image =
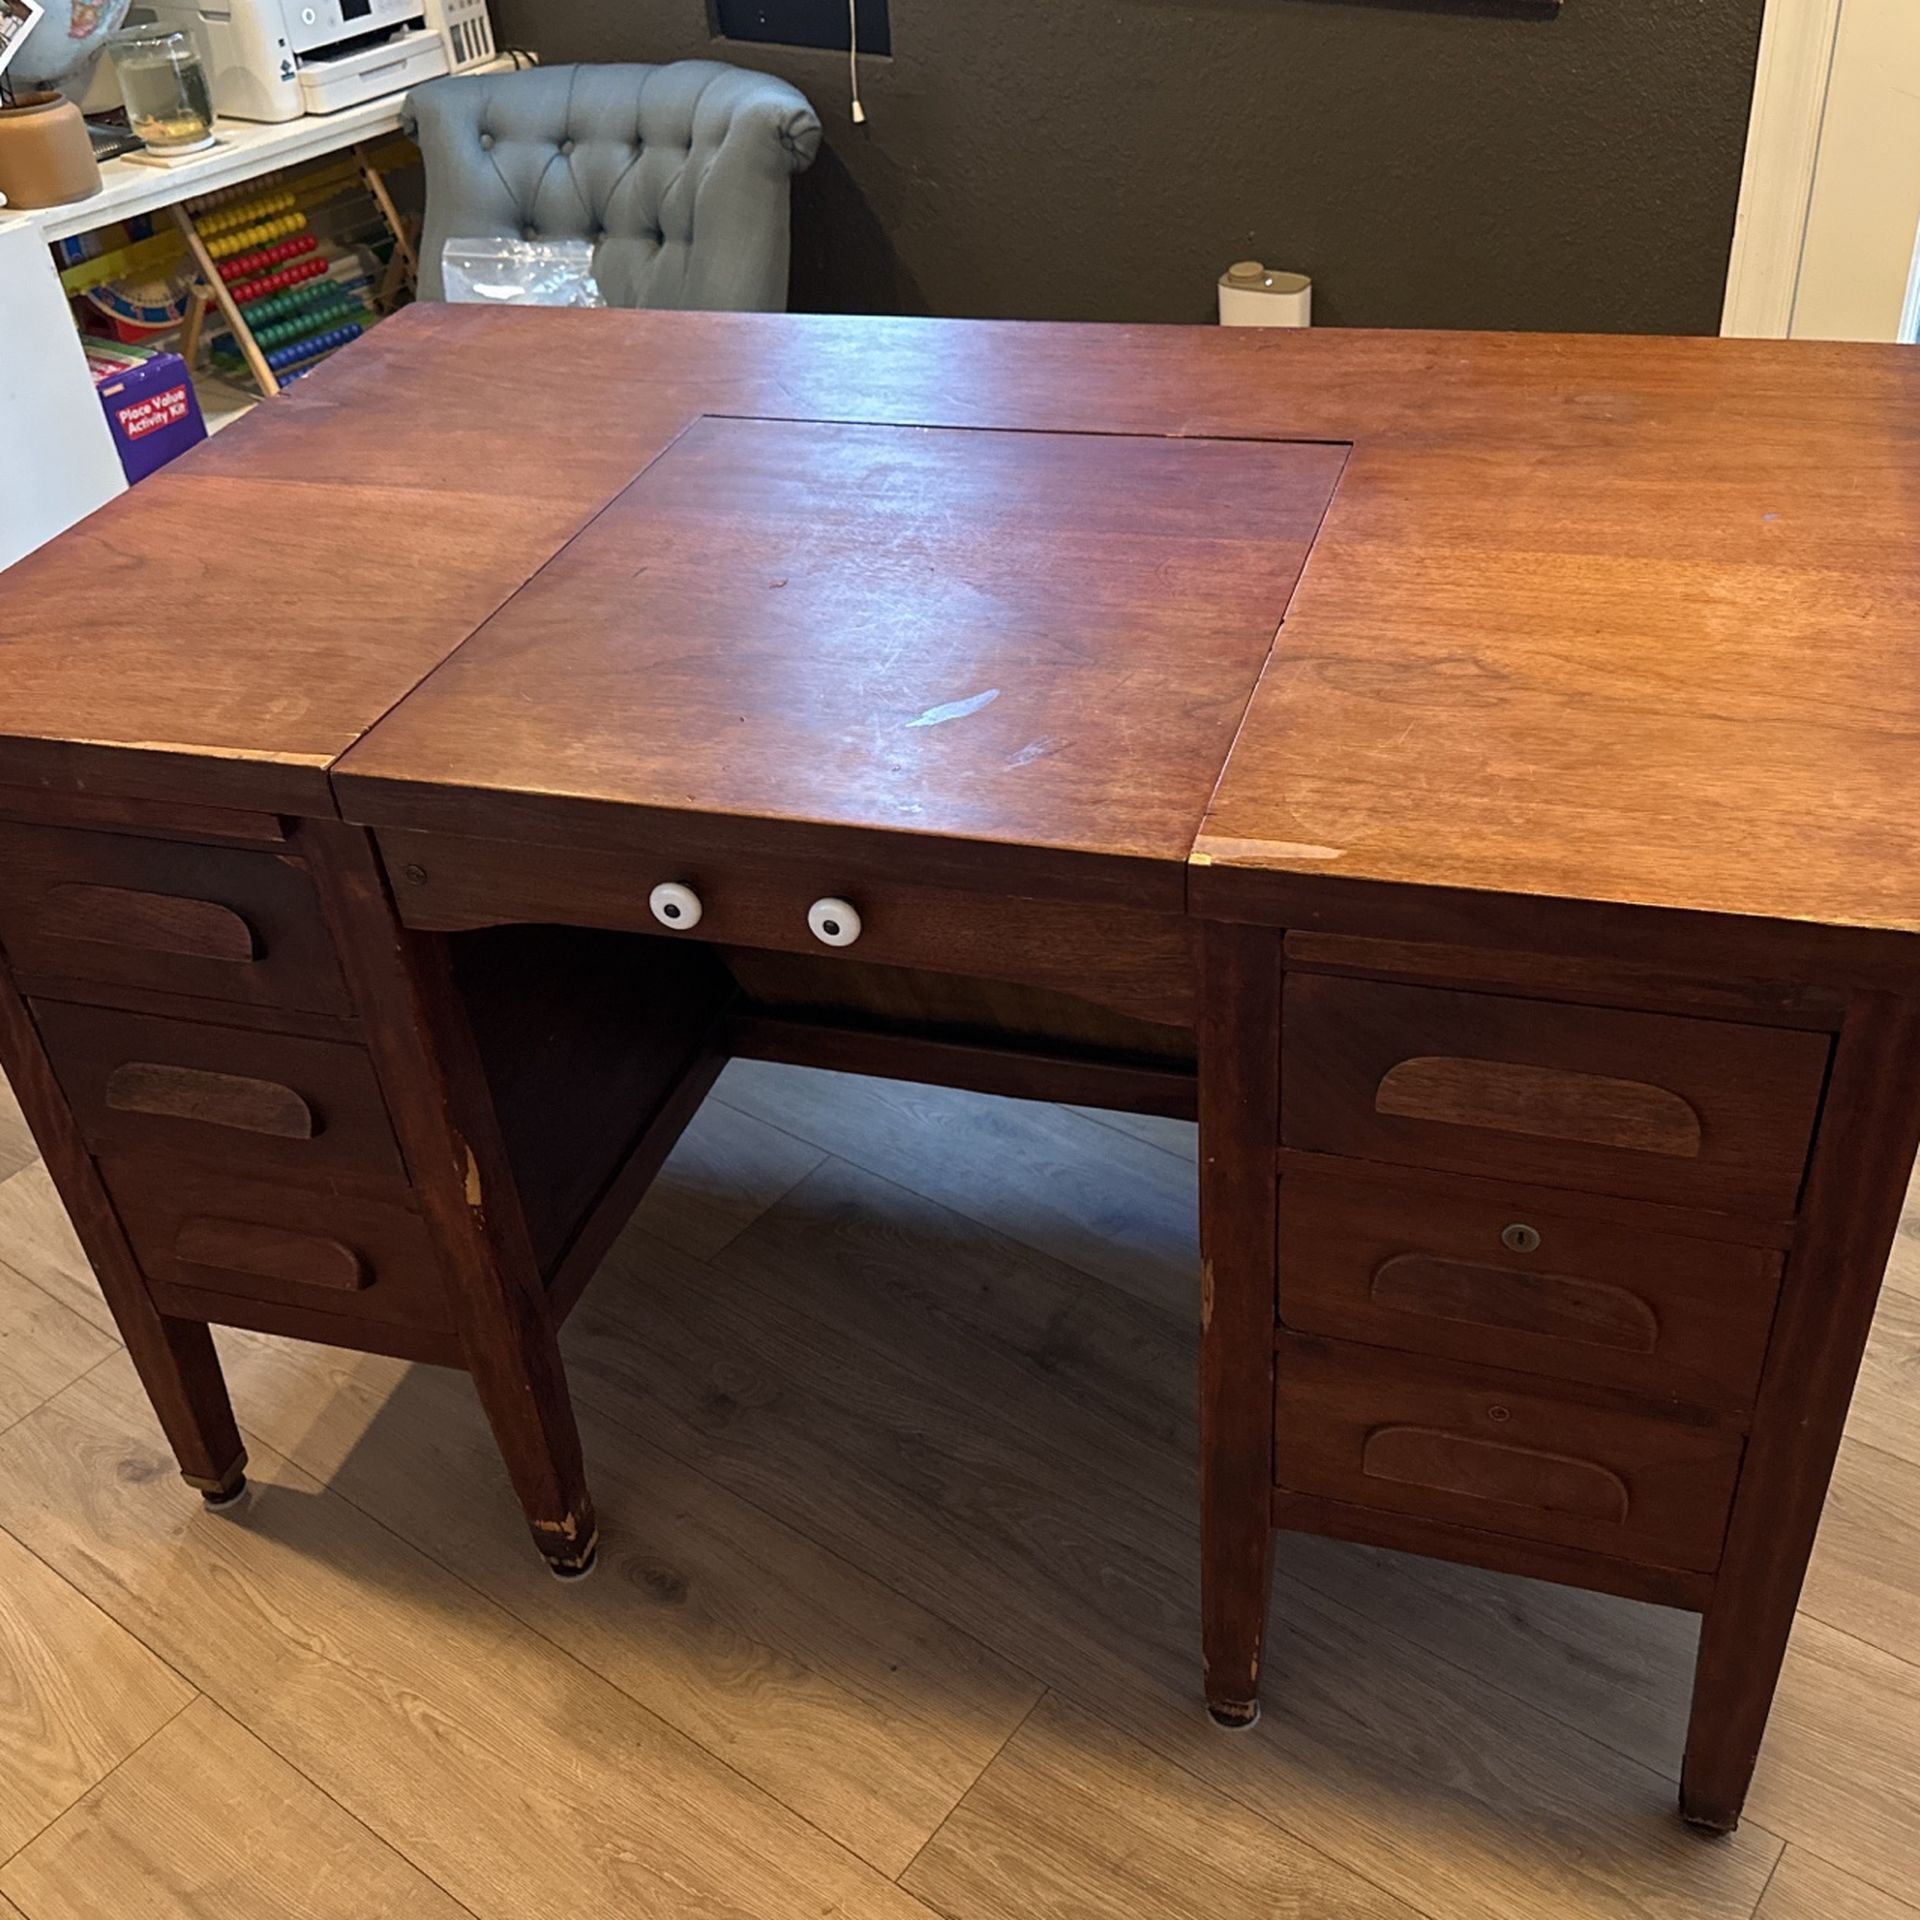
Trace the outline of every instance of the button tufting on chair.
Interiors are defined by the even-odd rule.
[[[817,118],[796,90],[772,76],[704,60],[662,66],[618,65],[559,66],[434,80],[410,94],[404,115],[424,157],[427,185],[419,290],[425,300],[445,297],[440,263],[450,235],[586,236],[596,246],[602,294],[611,305],[778,310],[785,302],[788,262],[788,178],[811,161],[820,136]],[[540,181],[555,157],[569,162],[560,202]],[[555,225],[539,223],[541,207],[552,207]]]

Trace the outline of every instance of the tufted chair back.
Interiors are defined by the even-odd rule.
[[[812,163],[821,125],[803,95],[778,78],[714,62],[688,61],[664,65],[573,65],[443,78],[414,91],[406,105],[405,126],[421,146],[427,176],[420,297],[443,298],[441,256],[448,237],[517,236],[595,240],[596,277],[610,306],[780,311],[786,304],[789,249],[789,178]]]

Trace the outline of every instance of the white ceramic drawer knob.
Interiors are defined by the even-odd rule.
[[[850,903],[839,897],[826,897],[814,902],[808,912],[808,922],[811,932],[824,944],[835,947],[851,946],[861,935],[862,925],[860,915]]]
[[[683,883],[661,883],[653,889],[649,897],[650,910],[658,922],[669,928],[682,931],[689,930],[699,923],[703,912],[702,904],[697,894]]]

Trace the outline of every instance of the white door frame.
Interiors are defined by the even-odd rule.
[[[1792,321],[1814,183],[1814,176],[1843,0],[1766,0],[1744,167],[1720,331],[1727,335],[1785,338]]]

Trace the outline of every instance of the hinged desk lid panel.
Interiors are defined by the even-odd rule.
[[[335,776],[343,812],[376,824],[561,841],[659,831],[663,815],[739,823],[751,835],[799,827],[905,835],[1058,856],[1065,887],[1076,860],[1156,864],[1170,906],[1205,803],[1341,472],[1346,449],[1328,444],[958,429],[703,416],[477,634],[344,758]]]
[[[0,577],[0,785],[59,787],[295,813],[331,813],[326,771],[334,758],[563,542],[588,509],[472,495],[205,477],[189,469],[154,476]]]

